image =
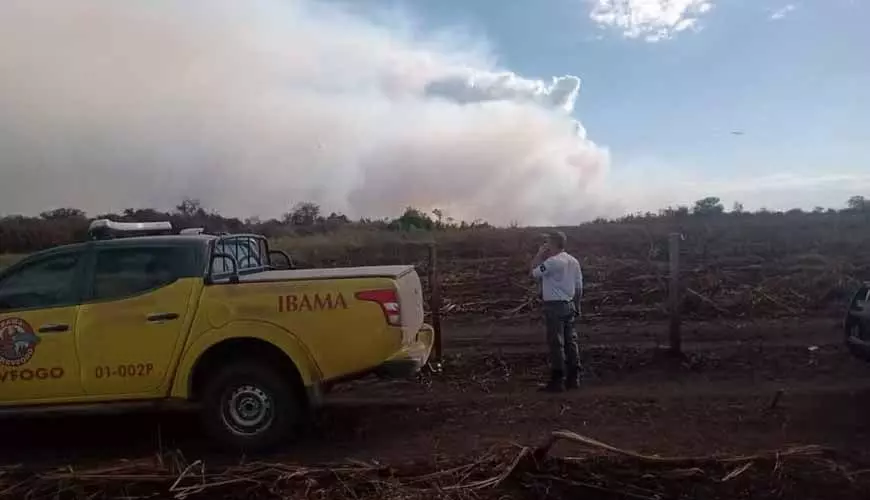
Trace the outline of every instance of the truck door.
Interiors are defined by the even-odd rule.
[[[92,279],[79,315],[78,338],[82,372],[82,384],[86,395],[105,397],[146,398],[164,396],[168,389],[170,375],[173,370],[194,310],[191,301],[197,287],[201,287],[202,277],[197,275],[194,248],[174,245],[149,246],[139,244],[97,247],[94,257]]]
[[[75,337],[81,278],[84,267],[84,249],[51,253],[44,257],[26,261],[0,276],[0,403],[19,404],[31,404],[45,402],[62,402],[82,395]]]

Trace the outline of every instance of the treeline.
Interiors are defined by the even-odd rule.
[[[493,227],[483,221],[456,221],[437,208],[430,213],[409,206],[399,217],[391,219],[366,219],[352,220],[344,214],[333,212],[325,214],[317,203],[307,202],[299,203],[281,217],[264,220],[257,218],[242,219],[224,216],[206,208],[196,199],[185,199],[171,211],[164,212],[153,209],[126,209],[119,213],[101,214],[91,217],[81,210],[70,208],[63,208],[47,211],[35,217],[17,215],[0,217],[0,253],[27,253],[67,243],[86,240],[88,224],[94,219],[146,222],[170,220],[175,228],[202,227],[209,232],[254,232],[272,238],[334,233],[349,228],[376,231],[459,231]],[[741,203],[736,203],[727,211],[718,197],[709,197],[696,201],[692,207],[684,206],[672,207],[653,212],[631,214],[617,219],[596,219],[593,224],[641,223],[645,221],[679,220],[684,218],[729,217],[736,221],[741,217],[768,215],[798,216],[815,214],[866,213],[870,216],[870,201],[862,196],[852,196],[843,209],[817,207],[811,213],[796,209],[783,212],[774,212],[764,209],[754,212],[746,212]]]
[[[763,215],[804,215],[809,214],[870,213],[870,200],[863,196],[853,196],[848,199],[844,208],[838,209],[818,206],[809,211],[798,208],[782,211],[774,211],[764,208],[752,212],[745,210],[743,204],[735,201],[730,210],[726,209],[720,198],[710,196],[695,202],[692,207],[686,206],[670,207],[653,212],[637,212],[615,219],[601,218],[595,219],[593,223],[601,224],[612,223],[631,223],[654,219],[676,219],[694,216],[706,216],[727,215],[740,216]]]
[[[299,203],[281,217],[263,220],[255,217],[244,219],[223,216],[215,211],[204,208],[197,199],[185,199],[171,211],[165,212],[152,209],[126,209],[119,213],[100,214],[91,217],[82,210],[71,208],[60,208],[44,212],[36,217],[17,215],[0,217],[0,253],[27,253],[63,244],[86,240],[89,223],[95,219],[107,219],[123,222],[152,222],[169,220],[176,229],[201,227],[210,232],[226,232],[231,233],[252,232],[272,238],[332,233],[351,227],[376,231],[420,231],[477,229],[491,226],[483,221],[457,221],[445,216],[441,210],[433,210],[431,214],[409,206],[399,217],[391,219],[368,219],[352,220],[344,214],[333,212],[324,215],[319,205],[311,202]]]

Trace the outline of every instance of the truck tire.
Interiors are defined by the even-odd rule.
[[[850,338],[855,337],[862,340],[863,334],[860,323],[857,319],[853,318],[849,318],[846,322],[845,329],[845,335],[847,342]]]
[[[206,384],[203,394],[202,417],[206,431],[224,446],[249,451],[261,451],[277,445],[289,437],[296,428],[303,414],[303,401],[294,382],[267,364],[249,361],[231,363],[217,371]]]
[[[870,362],[870,350],[864,342],[869,342],[868,333],[864,325],[858,318],[850,317],[845,323],[845,340],[848,349],[855,357],[864,361]],[[849,340],[855,336],[859,342],[857,344]]]

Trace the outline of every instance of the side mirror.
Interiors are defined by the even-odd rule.
[[[286,252],[279,250],[270,250],[268,254],[270,266],[274,269],[294,269],[293,263],[290,257]],[[283,267],[276,263],[276,257],[283,258],[286,263]]]
[[[229,282],[234,284],[239,282],[238,265],[236,259],[232,255],[225,253],[214,253],[211,258],[209,269],[209,273],[207,277],[207,283],[213,283],[215,262],[219,259],[223,262],[230,262],[232,265],[229,274]]]

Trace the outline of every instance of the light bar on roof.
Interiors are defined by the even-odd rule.
[[[170,232],[173,230],[171,222],[167,221],[151,222],[118,222],[105,219],[99,219],[91,222],[88,231],[92,238],[97,239],[101,239],[117,237],[141,236],[151,234],[158,234]]]

